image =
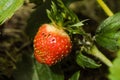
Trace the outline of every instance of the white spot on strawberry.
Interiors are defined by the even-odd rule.
[[[56,43],[56,38],[53,37],[50,41],[50,43]]]

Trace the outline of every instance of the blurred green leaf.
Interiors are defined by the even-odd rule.
[[[64,76],[61,69],[59,65],[57,65],[50,67],[46,65],[41,65],[43,64],[35,63],[37,64],[33,67],[36,69],[36,73],[34,74],[37,74],[39,78],[39,80],[49,80],[47,79],[52,80],[64,80]],[[34,80],[34,78],[32,79]]]
[[[96,63],[93,59],[89,58],[88,57],[83,55],[82,53],[79,53],[76,58],[76,61],[78,65],[84,68],[98,68],[102,65]]]
[[[46,9],[49,9],[51,4],[51,1],[49,0],[48,1],[38,6],[35,11],[30,15],[32,16],[28,19],[28,23],[27,26],[26,31],[30,38],[34,38],[34,34],[35,35],[37,31],[40,26],[41,25],[45,23],[49,23],[49,20],[46,13]]]
[[[24,0],[1,0],[0,3],[0,24],[1,24],[11,17],[18,8],[23,5]]]
[[[37,77],[35,75],[33,76],[34,73],[33,63],[34,65],[33,60],[33,58],[32,60],[31,54],[23,54],[22,57],[21,61],[18,62],[16,67],[17,67],[15,71],[14,72],[13,76],[15,80],[32,80],[32,76],[33,77],[36,79],[37,80],[39,80],[35,78]]]
[[[70,26],[74,27],[81,26],[85,25],[81,22],[77,22],[79,23],[76,23]]]
[[[17,68],[14,73],[14,75],[13,75],[15,80],[49,80],[47,79],[52,80],[64,80],[64,76],[61,69],[59,65],[57,65],[50,67],[46,65],[41,64],[33,60],[33,56],[32,58],[31,55],[27,54],[24,54],[22,60],[22,61],[17,64]]]
[[[75,72],[69,80],[79,80],[80,75],[80,71],[76,71],[78,72]]]
[[[120,49],[120,40],[119,42],[120,38],[120,13],[118,13],[108,18],[104,21],[103,21],[99,27],[98,28],[96,32],[96,36],[95,39],[96,37],[96,42],[101,46],[111,51],[118,51],[116,50]]]
[[[113,62],[113,67],[112,65],[109,69],[110,72],[109,77],[110,80],[120,80],[120,74],[119,76],[120,72],[120,52],[119,50],[117,57],[116,58]]]

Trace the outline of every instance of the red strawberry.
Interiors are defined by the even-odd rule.
[[[61,28],[59,29],[55,26],[49,24],[45,24],[41,26],[38,31],[34,39],[34,53],[35,57],[38,62],[43,63],[48,65],[52,65],[61,60],[61,59],[69,54],[72,46],[70,38],[66,32],[62,29]]]

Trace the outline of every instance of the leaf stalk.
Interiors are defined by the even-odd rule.
[[[99,59],[105,64],[109,67],[111,67],[113,65],[111,61],[104,55],[103,54],[103,53],[99,51],[97,47],[96,47],[94,44],[90,50],[90,54],[98,58]]]

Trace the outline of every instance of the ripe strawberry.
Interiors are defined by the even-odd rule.
[[[52,65],[59,61],[64,57],[68,55],[70,51],[72,46],[70,38],[66,32],[62,29],[61,28],[59,29],[55,26],[49,24],[45,24],[41,26],[38,31],[34,39],[34,53],[35,57],[38,62],[43,63],[48,65]]]

